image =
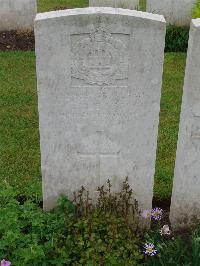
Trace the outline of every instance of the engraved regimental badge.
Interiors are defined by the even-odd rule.
[[[72,50],[72,57],[71,76],[76,79],[84,80],[87,84],[103,86],[110,85],[116,85],[117,80],[121,80],[128,79],[128,50],[126,46],[123,41],[116,37],[113,37],[103,26],[99,26],[87,37],[82,37],[82,39],[74,43]]]

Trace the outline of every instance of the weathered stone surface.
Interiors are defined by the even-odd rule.
[[[37,12],[36,0],[0,0],[0,31],[27,29],[33,29],[34,20]]]
[[[118,190],[127,175],[129,177],[129,181],[141,208],[151,208],[153,191],[153,181],[155,162],[160,103],[164,49],[165,23],[163,16],[155,15],[124,9],[95,8],[77,9],[46,13],[37,15],[35,26],[39,107],[42,166],[44,207],[47,211],[54,206],[56,199],[60,193],[66,193],[71,199],[73,191],[79,190],[82,185],[92,193],[99,186],[106,183],[107,178],[112,180],[114,192]],[[95,198],[96,193],[90,195]]]
[[[89,0],[89,6],[96,7],[112,7],[121,8],[132,9],[136,9],[139,5],[139,0]]]
[[[200,139],[200,66],[200,19],[192,20],[191,27],[186,70],[183,94],[183,98],[178,142],[173,190],[171,208],[170,217],[173,227],[177,228],[192,225],[198,222],[199,224],[200,216]]]
[[[192,8],[196,0],[147,0],[147,12],[155,13],[164,15],[165,18],[168,23],[173,25],[182,26],[189,26],[190,24],[191,18]]]

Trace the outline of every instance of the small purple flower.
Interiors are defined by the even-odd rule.
[[[161,220],[163,216],[163,210],[160,208],[157,207],[155,208],[151,211],[151,215],[154,220]]]
[[[168,225],[165,225],[161,228],[160,233],[162,235],[170,235],[171,233],[170,229]]]
[[[151,210],[147,210],[149,209],[145,210],[141,213],[141,216],[146,219],[150,219],[151,217]]]
[[[9,261],[7,261],[3,259],[1,262],[0,266],[11,266],[11,262]]]
[[[153,243],[146,243],[144,247],[144,251],[143,251],[146,255],[151,256],[155,256],[153,255],[157,254],[157,251]]]

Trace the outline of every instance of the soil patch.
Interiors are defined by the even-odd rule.
[[[171,202],[171,198],[161,199],[153,198],[153,207],[157,207],[161,208],[165,211],[169,211],[170,209]]]
[[[161,208],[164,212],[163,213],[163,217],[162,221],[165,225],[166,224],[170,225],[169,214],[170,212],[171,198],[161,199],[153,198],[153,200],[152,204],[153,208],[157,207]],[[153,220],[151,226],[156,228],[157,224],[157,222],[153,222]]]
[[[32,31],[6,31],[4,32],[0,32],[0,50],[6,51],[17,50],[27,51],[28,50],[35,50],[35,45],[34,32]]]
[[[55,11],[68,9],[72,9],[74,7],[66,6],[57,6],[52,9]]]
[[[18,31],[12,30],[14,31],[6,31],[0,32],[0,50],[5,51],[18,50],[27,51],[29,50],[34,51],[35,49],[35,43],[34,32],[32,31]],[[61,10],[73,8],[69,6],[57,6],[52,10]]]

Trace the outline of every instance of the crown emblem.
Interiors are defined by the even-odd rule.
[[[121,40],[113,38],[111,34],[102,26],[99,26],[93,31],[89,34],[89,37],[83,39],[75,44],[72,48],[72,61],[71,74],[72,78],[84,80],[87,84],[103,86],[108,85],[115,84],[117,80],[124,79],[128,78],[128,58],[127,51],[126,47]]]
[[[99,26],[98,28],[91,33],[90,32],[90,36],[91,40],[94,40],[98,42],[104,42],[108,36],[111,37],[111,34],[108,34],[108,32],[106,32],[102,26]]]

